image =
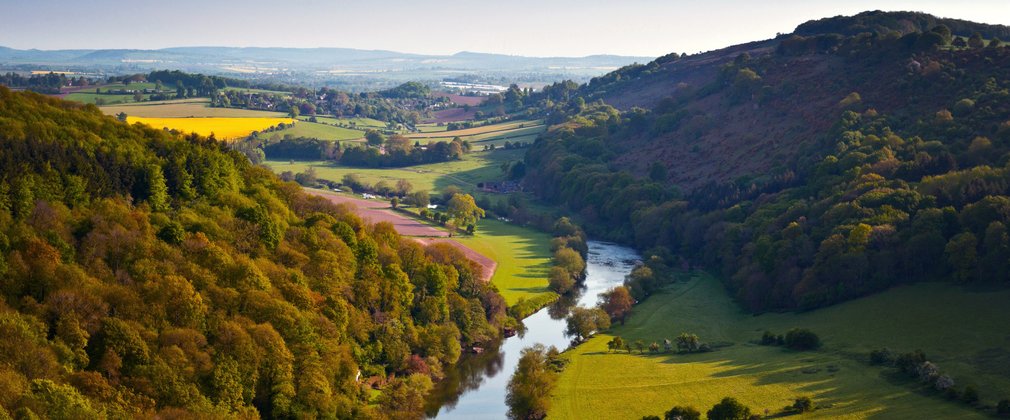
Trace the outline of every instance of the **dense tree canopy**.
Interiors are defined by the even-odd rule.
[[[94,108],[0,88],[0,337],[0,413],[28,412],[56,418],[149,417],[156,415],[314,417],[420,416],[420,399],[446,366],[459,358],[462,345],[495,339],[505,318],[503,298],[480,279],[480,268],[450,247],[426,247],[397,235],[390,224],[367,225],[348,210],[302,193],[296,184],[283,182],[216,141],[121,123]],[[364,379],[373,376],[381,382],[387,381],[377,405],[369,405]]]

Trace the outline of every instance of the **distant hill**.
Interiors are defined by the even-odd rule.
[[[1010,84],[1010,49],[996,37],[1010,28],[937,18],[924,14],[868,12],[859,15],[807,22],[792,34],[690,56],[670,54],[646,64],[628,66],[579,86],[555,85],[543,92],[549,120],[556,124],[527,152],[525,186],[546,200],[569,208],[590,234],[633,244],[673,266],[700,265],[719,273],[740,302],[752,310],[813,308],[872,293],[896,284],[927,279],[1007,286],[1010,273]],[[645,280],[631,286],[641,300],[657,287]]]
[[[43,65],[104,67],[112,69],[127,66],[133,69],[175,69],[216,74],[237,73],[241,74],[274,73],[280,71],[327,72],[348,72],[411,71],[444,72],[443,76],[464,74],[468,72],[544,72],[568,74],[572,77],[595,76],[631,63],[652,61],[652,57],[597,55],[582,57],[530,57],[483,53],[463,52],[451,55],[423,55],[380,50],[364,50],[345,48],[180,47],[151,50],[119,49],[80,50],[18,50],[0,47],[0,65],[19,65],[32,64]]]

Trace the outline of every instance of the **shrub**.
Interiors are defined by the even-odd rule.
[[[762,345],[775,345],[776,343],[776,337],[772,332],[765,330],[761,338],[760,343]]]
[[[818,336],[810,330],[806,329],[794,328],[787,333],[785,337],[785,346],[791,349],[803,351],[816,349],[821,346],[821,342]]]
[[[792,407],[796,411],[801,413],[811,411],[813,411],[815,408],[813,401],[810,397],[804,396],[796,398]]]
[[[687,406],[675,406],[665,413],[664,420],[700,420],[701,413],[693,407]]]
[[[979,401],[979,397],[978,392],[976,388],[972,386],[966,386],[964,390],[961,394],[961,400],[965,403],[970,405],[974,405]]]
[[[894,362],[895,357],[892,351],[886,347],[881,349],[871,351],[870,356],[870,360],[871,364],[878,365],[885,365],[890,364]]]
[[[721,402],[715,405],[706,413],[709,420],[744,420],[749,418],[751,414],[750,409],[735,399],[730,397],[726,397],[721,400]]]

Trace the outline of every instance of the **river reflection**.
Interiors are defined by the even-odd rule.
[[[517,364],[521,350],[538,343],[564,350],[569,347],[571,337],[566,336],[564,318],[573,305],[591,306],[596,304],[599,293],[622,283],[639,258],[638,254],[632,249],[607,242],[589,241],[589,252],[587,260],[587,276],[578,294],[563,298],[554,304],[535,313],[523,321],[525,328],[521,333],[495,344],[488,345],[482,354],[467,354],[453,367],[446,370],[446,378],[438,383],[428,402],[427,416],[440,419],[505,419],[507,410],[505,403],[506,385]]]

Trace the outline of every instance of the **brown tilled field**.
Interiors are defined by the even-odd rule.
[[[425,120],[426,123],[444,123],[469,120],[469,119],[473,119],[477,109],[471,108],[468,112],[462,108],[452,108],[435,112],[434,118]]]
[[[406,216],[395,213],[389,207],[387,202],[376,200],[367,200],[315,190],[304,190],[308,193],[325,198],[334,203],[346,203],[354,206],[359,217],[369,223],[391,222],[399,233],[406,236],[431,237],[448,237],[449,233],[427,225]]]
[[[497,262],[475,251],[452,239],[448,239],[449,233],[424,224],[411,218],[392,211],[386,202],[377,200],[368,200],[316,190],[305,189],[307,193],[325,198],[334,203],[352,205],[360,217],[368,223],[390,222],[401,235],[412,236],[421,243],[427,245],[435,243],[446,243],[463,252],[466,257],[482,266],[482,280],[490,281],[497,267]]]

